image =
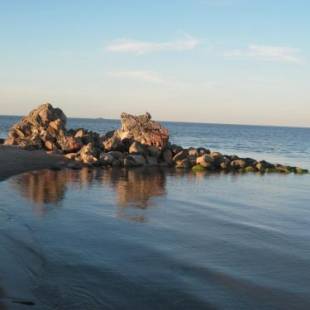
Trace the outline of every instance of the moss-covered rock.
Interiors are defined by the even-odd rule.
[[[250,166],[249,166],[245,168],[244,167],[244,172],[248,173],[252,173],[257,171],[256,170],[254,167]]]
[[[267,173],[276,173],[277,171],[277,169],[275,168],[268,168],[264,171]]]
[[[306,169],[300,168],[301,167],[296,167],[294,172],[296,173],[294,174],[307,174],[310,172]]]
[[[206,170],[206,168],[199,164],[194,166],[193,165],[192,170],[194,172],[201,172]]]
[[[291,173],[291,170],[289,166],[278,165],[277,167],[276,165],[276,171],[280,173],[288,174]]]

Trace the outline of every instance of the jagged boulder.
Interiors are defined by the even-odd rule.
[[[53,107],[49,102],[41,105],[37,108],[30,112],[28,116],[23,117],[20,121],[11,128],[9,132],[8,137],[4,143],[8,145],[17,145],[29,149],[44,149],[51,151],[61,150],[65,153],[77,152],[83,145],[83,144],[80,138],[76,138],[66,131],[66,124],[67,118],[61,109]]]
[[[112,133],[111,136],[104,137],[103,141],[103,145],[106,150],[118,150],[124,147],[124,141],[126,147],[129,140],[129,146],[134,142],[138,142],[144,145],[149,146],[153,146],[161,150],[166,147],[169,139],[169,134],[168,129],[164,128],[160,123],[156,122],[151,119],[151,115],[147,113],[143,115],[136,116],[125,113],[122,113],[121,118],[121,128]]]

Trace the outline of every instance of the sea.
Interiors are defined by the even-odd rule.
[[[54,171],[50,170],[34,171],[12,177],[0,183],[0,309],[247,309],[310,309],[310,175],[256,174],[209,174],[201,172],[195,173],[163,168],[111,169],[85,169],[79,171],[71,170]],[[171,142],[187,147],[201,146],[224,153],[261,159],[310,169],[310,128],[162,122],[169,129]],[[120,121],[100,119],[68,119],[68,128],[85,128],[102,133],[118,128]],[[0,137],[5,137],[11,125],[20,118],[0,116]]]

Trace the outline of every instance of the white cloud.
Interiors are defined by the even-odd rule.
[[[122,39],[116,40],[112,42],[106,46],[106,50],[110,52],[127,53],[139,54],[143,54],[155,52],[170,51],[182,51],[195,49],[200,43],[199,39],[186,35],[183,39],[174,41],[162,42],[152,42],[135,40],[127,39]]]
[[[253,44],[244,49],[237,49],[227,52],[224,55],[227,57],[244,58],[252,58],[261,60],[270,61],[282,62],[299,64],[303,62],[300,57],[300,50],[296,48],[287,47],[281,46],[277,46],[257,45]]]

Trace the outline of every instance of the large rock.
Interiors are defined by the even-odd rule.
[[[128,155],[124,160],[124,164],[123,162],[124,167],[128,167],[128,168],[132,167],[136,167],[145,165],[146,164],[146,160],[145,160],[144,156],[137,154],[133,154],[135,155]]]
[[[29,149],[44,149],[51,151],[61,150],[66,153],[77,152],[83,145],[81,139],[75,137],[69,134],[66,130],[66,124],[67,118],[60,108],[54,108],[51,104],[47,103],[42,105],[30,112],[28,116],[24,117],[10,129],[8,137],[4,143],[8,145],[17,145]]]
[[[131,115],[126,113],[122,113],[121,118],[121,128],[115,131],[111,137],[105,137],[103,140],[103,145],[106,150],[116,150],[120,149],[123,145],[124,141],[134,142],[138,142],[144,145],[151,146],[155,146],[161,150],[166,147],[169,139],[169,134],[167,129],[163,127],[160,123],[151,120],[151,115],[148,113],[138,116]]]

